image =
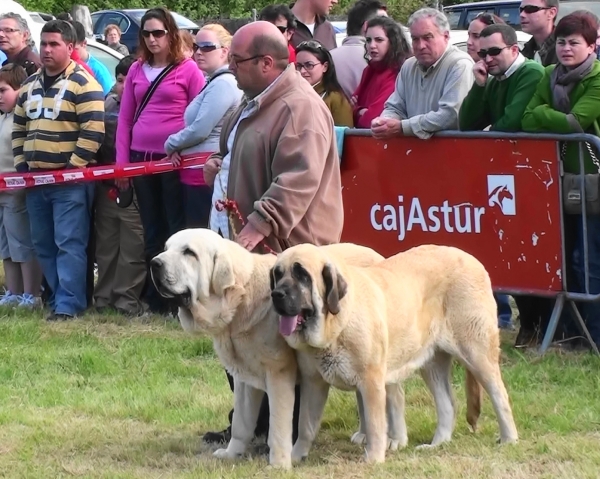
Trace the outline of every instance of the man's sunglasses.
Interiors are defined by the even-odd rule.
[[[196,52],[199,50],[203,53],[209,53],[221,47],[220,45],[210,42],[198,42],[200,43],[195,43],[193,47],[193,51]]]
[[[283,26],[279,25],[278,27],[276,24],[276,26],[282,34],[285,34],[287,32],[288,28],[287,26]]]
[[[167,35],[168,31],[163,29],[155,30],[147,30],[143,29],[141,32],[143,37],[148,39],[151,35],[155,38],[161,38]]]
[[[542,10],[547,10],[553,7],[542,7],[534,5],[526,5],[524,6],[519,7],[519,10],[521,13],[532,14]]]
[[[508,48],[510,48],[510,46],[506,46],[504,47],[492,47],[486,50],[485,49],[479,50],[478,55],[481,59],[485,59],[488,55],[492,57],[498,56],[502,51]]]

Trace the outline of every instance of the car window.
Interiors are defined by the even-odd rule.
[[[109,12],[104,14],[102,18],[94,25],[94,34],[103,34],[106,27],[111,24],[117,25],[120,29],[123,35],[129,30],[130,22],[128,18],[122,14],[118,12]]]
[[[520,29],[520,19],[519,8],[518,4],[513,6],[508,6],[500,7],[498,11],[498,16],[502,19],[508,24],[516,28]]]
[[[108,70],[114,81],[115,79],[115,69],[119,61],[117,57],[113,56],[108,52],[101,49],[92,44],[88,43],[87,48],[89,52],[93,57],[101,62]]]
[[[445,10],[444,14],[445,13],[448,19],[451,31],[452,30],[454,30],[459,29],[460,19],[463,10],[457,9],[453,9],[455,10]]]

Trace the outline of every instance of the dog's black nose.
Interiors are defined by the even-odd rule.
[[[283,299],[286,295],[285,291],[284,291],[280,289],[275,289],[271,292],[271,296],[273,300],[279,300]]]
[[[151,260],[151,267],[154,267],[159,268],[163,265],[163,261],[160,258],[156,257]]]

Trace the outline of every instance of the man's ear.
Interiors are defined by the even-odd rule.
[[[347,294],[347,284],[343,277],[338,272],[336,268],[330,264],[326,264],[322,271],[322,275],[325,287],[325,297],[328,310],[334,315],[339,313],[341,309],[339,304],[341,299]]]
[[[232,264],[229,257],[221,253],[217,252],[214,257],[213,266],[213,271],[211,279],[211,287],[217,296],[223,296],[226,289],[232,287],[235,283]]]

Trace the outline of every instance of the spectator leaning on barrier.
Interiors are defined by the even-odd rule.
[[[330,51],[336,69],[338,80],[345,93],[348,98],[352,97],[358,87],[364,70],[367,66],[368,62],[365,54],[366,48],[366,41],[365,37],[368,21],[377,16],[387,16],[386,6],[379,0],[359,0],[348,10],[347,26],[346,31],[347,35],[343,40],[341,45]]]
[[[288,53],[285,41],[273,25],[266,22],[255,22],[242,27],[233,37],[230,55],[230,65],[245,96],[240,106],[223,126],[219,153],[207,160],[204,171],[207,184],[214,185],[213,205],[218,200],[229,199],[234,201],[246,223],[245,227],[232,215],[234,231],[230,229],[227,212],[211,211],[211,228],[236,241],[250,251],[263,252],[261,241],[277,252],[300,243],[327,244],[340,241],[344,217],[341,192],[341,180],[333,120],[324,103],[309,84],[288,64]],[[264,395],[256,430],[256,435],[267,433],[269,424],[268,397]],[[204,439],[209,442],[228,441],[230,434],[230,428],[224,432],[206,434]],[[297,436],[298,416],[294,416],[294,441]],[[228,375],[230,385],[233,390],[233,379]],[[299,389],[296,393],[296,406],[299,400]]]
[[[79,21],[73,21],[73,25],[77,36],[77,42],[75,48],[79,57],[90,67],[95,78],[100,84],[105,95],[108,95],[114,84],[113,78],[107,68],[98,60],[93,57],[87,50],[87,42],[85,28]]]
[[[301,42],[313,39],[318,41],[329,50],[335,49],[337,45],[335,31],[332,24],[326,18],[333,6],[338,3],[338,0],[298,0],[290,7],[296,18],[297,24],[296,29],[291,39],[291,43],[295,49]]]
[[[600,62],[596,59],[595,50],[598,24],[583,12],[575,12],[560,19],[555,31],[558,64],[546,68],[544,76],[538,86],[535,94],[527,106],[521,125],[525,131],[563,134],[588,132],[597,135],[600,115]],[[587,220],[589,267],[589,293],[600,294],[600,215],[587,213]],[[568,266],[575,275],[578,291],[585,292],[583,230],[582,215],[566,215],[565,234],[572,223],[576,234],[572,256],[567,252]],[[596,302],[585,302],[578,306],[586,323],[593,340],[600,347],[600,304]],[[578,152],[580,146],[576,143],[571,143],[561,152],[565,173],[580,173]],[[584,146],[584,163],[585,173],[598,174],[598,168]]]
[[[5,294],[0,297],[0,306],[11,306],[31,308],[40,307],[42,303],[40,297],[42,275],[40,267],[36,257],[31,238],[30,223],[26,207],[25,190],[16,190],[0,192],[0,250],[5,275],[6,289]],[[0,174],[15,172],[12,145],[12,135],[14,112],[21,84],[26,80],[27,74],[24,68],[15,64],[9,64],[0,68]]]
[[[144,309],[141,301],[141,297],[146,278],[146,269],[144,253],[144,242],[142,225],[135,198],[127,208],[117,205],[114,197],[116,185],[112,179],[96,182],[95,221],[96,247],[95,252],[98,268],[98,277],[94,292],[94,302],[96,310],[101,313],[113,309],[127,316],[137,316],[143,313]],[[136,58],[131,54],[121,59],[115,69],[116,84],[114,94],[109,94],[105,101],[105,139],[98,153],[97,160],[99,164],[112,164],[116,163],[115,139],[121,100],[128,72]]]
[[[370,128],[373,119],[381,115],[385,103],[394,91],[395,86],[398,75],[405,61],[412,56],[412,51],[399,25],[388,17],[379,16],[373,18],[367,22],[366,39],[366,49],[364,55],[369,58],[368,65],[364,70],[359,85],[351,98],[353,109],[354,124],[358,128]]]
[[[289,57],[289,62],[294,63],[296,59],[296,52],[294,47],[291,43],[291,39],[297,27],[296,18],[288,6],[283,4],[278,5],[270,5],[263,8],[260,13],[258,19],[263,21],[267,21],[274,24],[282,33],[288,43]]]
[[[525,57],[536,61],[544,66],[555,64],[557,61],[555,46],[555,37],[553,33],[555,20],[558,13],[559,5],[559,0],[522,0],[520,7],[520,21],[523,32],[528,33],[533,37],[523,46],[522,53]]]
[[[374,119],[371,127],[374,137],[382,139],[399,135],[416,136],[423,139],[429,138],[436,132],[446,130],[456,130],[458,126],[458,113],[463,100],[473,84],[473,61],[468,54],[449,44],[449,24],[445,15],[439,11],[428,7],[414,13],[408,20],[415,57],[407,60],[398,76],[395,90],[386,103],[381,117]]]
[[[490,25],[499,24],[507,24],[501,18],[493,14],[482,12],[475,17],[470,23],[468,29],[467,52],[470,55],[474,62],[479,62],[480,60],[478,53],[480,49],[480,36],[483,29]]]
[[[299,44],[297,51],[296,68],[322,98],[327,106],[332,115],[335,125],[340,126],[353,127],[353,115],[352,108],[348,99],[342,89],[337,80],[336,71],[330,53],[319,42],[312,40]]]
[[[238,87],[235,77],[228,67],[228,56],[231,43],[231,35],[222,25],[208,24],[201,28],[196,37],[196,61],[199,67],[208,78],[208,82],[199,94],[187,107],[184,114],[185,127],[167,138],[164,147],[174,164],[179,165],[181,161],[181,155],[189,155],[197,153],[210,153],[218,151],[220,134],[224,120],[238,107],[242,97],[242,92]],[[186,228],[208,227],[210,210],[212,206],[212,188],[206,185],[202,169],[186,169],[180,172],[183,186]]]
[[[114,50],[120,53],[125,56],[129,55],[129,51],[126,45],[120,43],[122,33],[120,29],[116,24],[110,24],[105,27],[104,34],[108,46]]]
[[[122,165],[139,162],[163,160],[166,155],[164,146],[168,137],[184,128],[184,113],[187,106],[198,94],[206,82],[194,60],[184,58],[178,28],[170,12],[163,8],[154,8],[146,11],[140,23],[139,40],[141,51],[140,59],[133,64],[128,74],[122,99],[117,132],[117,164]],[[183,193],[178,170],[165,173],[134,178],[133,183],[137,197],[144,231],[146,263],[148,267],[152,258],[162,251],[166,240],[173,234],[185,228],[185,215],[183,207]],[[145,299],[153,313],[172,314],[176,308],[174,304],[160,297],[151,280],[147,280]],[[118,182],[120,187],[127,188],[130,183],[126,180]],[[152,81],[155,88],[150,89]]]
[[[531,100],[544,71],[543,67],[536,62],[527,59],[520,53],[515,30],[511,26],[498,24],[486,27],[481,33],[479,54],[480,59],[473,68],[475,83],[461,105],[459,116],[459,126],[461,130],[483,130],[489,126],[492,131],[516,132],[521,130],[521,122],[527,103]]]
[[[42,28],[41,45],[42,70],[27,79],[20,91],[14,117],[12,146],[17,171],[52,171],[83,168],[92,163],[104,137],[104,97],[99,84],[84,70],[69,57],[76,43],[76,34],[71,24],[61,20],[47,22]],[[89,241],[91,204],[90,183],[73,182],[59,185],[36,186],[27,190],[26,201],[34,247],[45,277],[51,290],[48,303],[51,313],[47,320],[63,320],[72,318],[86,309],[86,249]]]
[[[29,76],[36,72],[40,68],[41,64],[39,55],[33,51],[29,44],[31,37],[31,33],[25,19],[18,14],[14,13],[8,13],[0,15],[0,49],[6,56],[2,64],[6,64],[11,63],[19,65],[24,68]]]

